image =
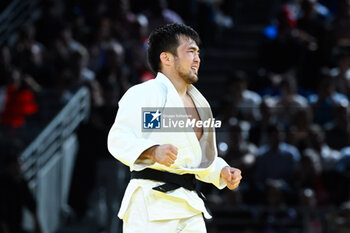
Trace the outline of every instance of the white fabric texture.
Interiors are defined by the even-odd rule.
[[[206,228],[204,220],[200,212],[190,217],[186,218],[177,219],[163,220],[149,221],[147,208],[150,207],[145,203],[144,194],[142,189],[137,189],[134,193],[132,197],[130,205],[125,215],[123,229],[123,233],[207,233]],[[164,208],[158,209],[161,215]]]
[[[129,89],[119,102],[119,109],[115,121],[108,135],[108,148],[111,154],[126,165],[129,166],[131,171],[136,170],[142,170],[148,167],[154,169],[180,174],[190,173],[195,175],[197,179],[212,184],[221,189],[225,187],[225,183],[220,178],[220,173],[222,168],[229,165],[221,158],[217,157],[217,153],[215,137],[215,131],[204,130],[203,135],[199,142],[194,132],[142,132],[142,107],[178,107],[185,112],[183,103],[175,88],[169,79],[161,73],[158,73],[156,79],[137,85]],[[198,214],[198,212],[203,212],[206,218],[212,218],[206,210],[203,202],[195,192],[180,188],[170,192],[164,193],[152,190],[157,182],[146,180],[132,179],[127,188],[118,214],[119,218],[123,219],[131,200],[133,193],[139,188],[143,189],[149,219],[154,221],[157,220],[184,218]],[[153,145],[172,144],[178,148],[178,155],[175,162],[170,168],[157,163],[138,163],[137,160],[141,153]],[[213,117],[208,103],[205,99],[195,87],[191,85],[188,89],[188,93],[192,98],[197,108],[201,108],[199,112],[200,117],[203,121]],[[154,206],[162,207],[162,213],[156,208]]]

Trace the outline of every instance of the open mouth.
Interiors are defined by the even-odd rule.
[[[196,74],[198,72],[198,68],[196,67],[191,67],[191,68]]]

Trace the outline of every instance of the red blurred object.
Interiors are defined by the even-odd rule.
[[[297,23],[297,19],[294,12],[293,13],[293,8],[288,6],[283,6],[277,17],[279,24],[279,28],[287,28],[291,27],[292,28],[296,27]]]
[[[140,80],[141,78],[141,82],[144,82],[155,78],[155,77],[152,73],[148,71],[144,71],[141,75]]]
[[[18,128],[24,124],[26,115],[32,115],[38,111],[38,106],[35,101],[34,95],[32,91],[28,89],[21,89],[12,84],[7,87],[5,107],[1,116],[1,123],[4,125],[10,126],[14,128]]]

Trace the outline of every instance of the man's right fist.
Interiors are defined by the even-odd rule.
[[[177,158],[178,150],[174,145],[168,144],[162,144],[164,145],[159,145],[153,146],[144,151],[140,156],[139,159],[149,159],[153,160],[153,161],[163,165],[169,167],[173,164]]]
[[[152,156],[151,154],[153,160],[158,163],[166,166],[169,167],[173,164],[177,158],[178,150],[174,145],[168,144],[164,144],[162,145],[156,146],[154,150],[153,151]]]

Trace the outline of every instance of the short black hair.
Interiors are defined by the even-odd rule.
[[[200,39],[198,34],[195,30],[188,26],[183,24],[173,23],[175,24],[168,24],[160,27],[154,30],[150,35],[148,41],[148,51],[147,49],[148,62],[152,71],[156,74],[160,69],[160,54],[163,52],[169,52],[176,56],[177,54],[177,48],[179,45],[179,40],[182,35],[189,38],[196,42],[198,46],[200,43]]]

